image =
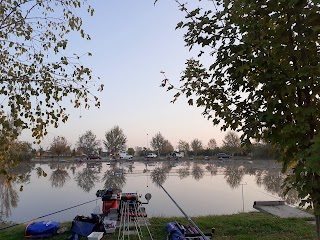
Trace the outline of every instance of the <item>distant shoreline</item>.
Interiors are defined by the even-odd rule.
[[[251,164],[254,162],[266,161],[270,161],[275,163],[276,159],[255,159],[253,160],[249,157],[235,157],[228,159],[220,159],[214,156],[208,159],[205,159],[204,156],[198,156],[200,157],[195,157],[191,159],[187,157],[179,158],[178,160],[171,158],[171,159],[163,157],[152,158],[140,157],[135,157],[131,160],[124,159],[120,159],[116,160],[105,157],[100,159],[90,159],[90,160],[78,158],[64,157],[59,158],[61,159],[55,158],[46,157],[44,158],[39,158],[39,157],[31,159],[31,162],[36,163],[58,163],[56,162],[63,163],[92,163],[107,162],[109,163],[114,162],[114,163],[121,162],[128,162],[126,163],[135,162],[152,162],[157,161],[155,162],[168,161],[174,162],[189,161],[197,161],[206,162],[221,163],[225,162],[226,163],[239,162]]]

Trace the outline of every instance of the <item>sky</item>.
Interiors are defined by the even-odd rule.
[[[127,147],[150,147],[150,141],[159,131],[176,149],[179,139],[190,142],[197,137],[206,147],[209,140],[213,137],[220,146],[226,133],[220,131],[220,126],[213,126],[212,122],[202,116],[202,109],[189,106],[184,98],[180,98],[175,104],[169,103],[173,99],[174,91],[167,92],[165,88],[159,87],[164,76],[159,72],[164,71],[172,84],[179,85],[179,77],[185,66],[186,59],[195,55],[184,46],[183,30],[175,30],[176,24],[185,18],[174,0],[159,0],[154,6],[154,0],[90,0],[90,4],[95,10],[94,16],[90,17],[83,12],[84,29],[91,37],[91,41],[83,41],[72,36],[69,42],[70,50],[79,53],[91,52],[93,56],[81,60],[83,64],[91,68],[94,76],[101,78],[96,82],[104,85],[104,91],[100,93],[95,92],[101,102],[101,107],[98,109],[92,106],[90,110],[69,108],[70,117],[66,124],[61,123],[57,129],[50,127],[49,132],[40,145],[45,148],[49,146],[55,136],[64,136],[74,148],[80,135],[90,130],[101,140],[105,140],[105,133],[117,124],[127,137]],[[20,140],[32,141],[29,131],[24,131]]]

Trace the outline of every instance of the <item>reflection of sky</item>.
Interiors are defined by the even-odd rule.
[[[212,177],[203,165],[204,177],[197,181],[193,178],[191,174],[186,178],[180,180],[177,171],[180,167],[176,166],[171,171],[166,181],[163,186],[187,214],[191,216],[214,214],[229,214],[241,212],[243,207],[241,185],[233,189],[227,184],[222,171],[222,167],[218,168],[218,174]],[[45,178],[44,177],[38,178],[33,171],[31,178],[30,184],[25,186],[23,192],[18,192],[19,196],[18,208],[12,209],[12,216],[4,220],[22,222],[95,199],[95,194],[98,189],[103,189],[104,182],[97,182],[92,190],[87,193],[82,188],[78,187],[71,169],[66,169],[71,179],[67,180],[64,186],[60,188],[52,188],[49,179],[52,170],[46,165],[40,165],[49,175]],[[133,173],[126,174],[126,184],[122,190],[125,192],[137,192],[143,195],[142,199],[144,202],[144,195],[148,192],[152,193],[152,198],[149,204],[145,206],[149,216],[182,216],[182,214],[162,189],[158,188],[151,182],[150,173],[143,173],[145,166],[143,163],[135,162],[133,166]],[[277,196],[272,196],[265,191],[263,186],[260,187],[255,184],[255,176],[244,175],[241,183],[248,183],[243,187],[244,199],[244,211],[254,211],[252,206],[254,201],[265,200],[279,200]],[[94,202],[44,218],[42,219],[61,221],[71,220],[77,215],[82,215],[89,216],[96,205],[95,200]],[[111,168],[104,163],[101,172],[99,175],[101,177],[105,171]],[[82,165],[75,170],[76,173],[83,170],[86,165]],[[156,166],[151,166],[147,168],[152,171]],[[102,202],[98,199],[97,203],[100,207]],[[127,172],[128,168],[123,165]]]

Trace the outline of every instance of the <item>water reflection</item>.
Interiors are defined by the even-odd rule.
[[[194,179],[198,181],[198,180],[202,179],[204,175],[204,171],[201,166],[202,165],[198,164],[194,163],[192,170],[192,175],[194,178]]]
[[[180,179],[183,179],[189,177],[190,174],[189,170],[189,166],[181,168],[178,169],[178,175]]]
[[[256,173],[256,169],[254,168],[253,167],[251,163],[249,163],[248,166],[244,167],[244,170],[245,174],[252,176],[254,176]]]
[[[77,186],[78,186],[84,190],[85,192],[89,192],[90,191],[94,188],[95,184],[95,183],[99,181],[99,177],[98,175],[99,171],[95,168],[90,168],[86,167],[81,171],[76,173],[75,180],[77,182]]]
[[[165,161],[161,163],[163,171],[166,171],[164,172],[168,173],[170,172],[172,168],[176,166],[175,164],[177,163],[169,161]]]
[[[111,169],[106,171],[103,176],[102,180],[104,183],[104,187],[107,188],[120,189],[121,191],[126,183],[126,181],[125,172],[123,168],[119,168],[115,166],[114,165]]]
[[[208,164],[206,167],[206,170],[210,172],[211,176],[213,176],[217,175],[218,170],[216,166],[212,164]]]
[[[270,192],[272,194],[277,195],[289,204],[295,204],[299,202],[300,200],[298,196],[298,192],[294,190],[290,190],[287,194],[284,193],[284,189],[282,189],[282,185],[283,185],[285,179],[285,175],[281,174],[277,171],[273,170],[269,171],[263,170],[257,170],[255,175],[256,183],[258,186],[262,186],[264,187],[266,191]]]
[[[157,186],[163,185],[166,180],[167,180],[168,176],[168,169],[164,167],[156,167],[152,172],[150,176],[152,180],[153,183]]]
[[[72,170],[72,175],[74,176],[76,172],[76,168],[75,164],[71,164],[73,165],[70,167],[71,172]]]
[[[18,193],[17,192],[14,188],[13,184],[15,184],[11,181],[7,181],[5,177],[1,176],[0,177],[0,220],[3,216],[4,217],[8,218],[11,214],[11,209],[17,207],[19,199]]]
[[[19,193],[16,189],[17,185],[20,185],[20,190],[23,190],[22,185],[25,185],[30,183],[31,179],[31,173],[34,168],[34,164],[23,164],[16,166],[10,170],[10,174],[11,173],[16,176],[16,177],[11,180],[8,181],[3,175],[0,175],[0,221],[3,217],[7,218],[11,216],[12,210],[12,208],[16,208],[18,206],[19,198]]]
[[[103,183],[104,187],[122,190],[127,186],[127,178],[130,186],[138,182],[141,184],[141,179],[150,176],[153,184],[157,186],[174,181],[187,181],[190,185],[194,184],[202,187],[209,192],[211,187],[210,181],[220,181],[223,186],[227,191],[238,188],[246,176],[245,181],[248,182],[247,178],[252,179],[246,187],[252,187],[253,190],[259,188],[259,194],[264,195],[260,198],[265,198],[266,194],[280,197],[290,204],[295,204],[299,202],[298,194],[294,191],[290,191],[285,197],[281,187],[285,177],[277,168],[266,167],[270,163],[267,163],[262,167],[246,162],[242,164],[234,162],[230,163],[215,161],[206,162],[180,161],[149,162],[113,162],[108,165],[105,163],[66,163],[52,162],[40,165],[31,164],[27,166],[21,166],[14,170],[22,177],[8,183],[4,178],[0,178],[0,217],[8,218],[19,206],[19,189],[19,185],[25,185],[24,191],[33,191],[28,186],[37,186],[38,181],[31,181],[42,176],[47,185],[46,189],[50,190],[50,184],[52,188],[63,188],[69,180],[72,186],[79,186],[74,188],[72,193],[81,196],[88,193],[91,197],[92,192],[98,183]],[[35,201],[35,199],[30,199],[26,201]],[[48,174],[47,178],[44,177]]]
[[[230,186],[232,188],[237,188],[240,184],[243,178],[244,174],[245,174],[244,169],[242,166],[227,166],[225,172],[225,177],[226,181]]]
[[[70,179],[69,173],[64,169],[60,169],[59,164],[58,167],[56,170],[52,171],[50,178],[51,184],[52,187],[57,188],[61,188],[65,185],[66,181]]]
[[[129,173],[133,173],[133,164],[130,164],[128,167],[128,171]]]

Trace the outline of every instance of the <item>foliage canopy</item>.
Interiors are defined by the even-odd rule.
[[[223,141],[223,148],[227,151],[234,154],[235,153],[239,152],[242,150],[240,149],[241,145],[240,138],[238,136],[235,132],[229,131],[226,135]]]
[[[275,145],[280,149],[284,172],[289,168],[294,169],[287,182],[287,186],[298,190],[300,198],[304,199],[303,203],[313,203],[316,214],[320,214],[320,163],[319,159],[320,141],[320,76],[320,46],[319,37],[320,33],[319,20],[320,6],[317,0],[272,0],[268,1],[226,0],[216,0],[203,8],[199,7],[191,11],[187,9],[185,4],[180,3],[181,10],[186,13],[185,21],[178,23],[177,28],[187,30],[184,36],[186,47],[200,49],[197,57],[187,60],[186,67],[181,76],[181,85],[179,89],[175,87],[165,78],[161,84],[171,90],[177,90],[173,102],[182,95],[186,96],[190,105],[195,105],[204,109],[203,115],[207,116],[215,124],[223,123],[222,130],[231,129],[242,133],[241,140],[245,143],[249,143],[254,139],[258,140],[262,139]]]
[[[92,76],[91,70],[82,64],[80,60],[84,53],[76,54],[68,53],[69,41],[68,37],[70,32],[79,32],[80,38],[90,40],[90,36],[82,29],[82,20],[78,13],[79,8],[86,8],[91,16],[94,11],[85,0],[75,0],[65,1],[51,0],[47,1],[43,0],[1,0],[0,5],[0,95],[1,100],[0,107],[0,140],[3,147],[1,153],[6,154],[6,150],[10,147],[10,141],[16,139],[19,135],[21,130],[28,129],[32,130],[32,135],[39,143],[42,137],[46,135],[48,126],[58,127],[60,122],[66,122],[69,117],[66,107],[66,99],[76,108],[82,107],[89,108],[91,104],[99,107],[100,103],[97,97],[92,94],[90,88],[96,86],[98,90],[102,92],[103,86],[97,86]],[[91,52],[86,54],[90,56]]]
[[[55,154],[59,157],[64,154],[69,154],[71,152],[71,148],[69,143],[68,142],[65,137],[61,136],[55,136],[53,140],[50,147],[50,151],[54,154]]]
[[[165,139],[161,133],[159,132],[154,136],[152,138],[150,144],[154,151],[157,151],[158,156],[162,155],[160,154],[167,155],[172,153],[174,149],[172,145],[169,141],[170,140]]]
[[[84,153],[86,154],[97,153],[100,147],[100,141],[97,139],[95,134],[90,130],[89,130],[79,137],[79,138],[76,145],[77,145],[78,149],[79,150]]]
[[[203,149],[203,145],[202,141],[196,138],[192,140],[190,146],[191,144],[191,147],[195,155],[197,155],[198,152]]]
[[[126,146],[127,139],[122,129],[118,126],[115,126],[107,132],[105,134],[106,141],[105,139],[103,142],[105,146],[105,147],[109,152],[114,154],[119,152],[120,151],[125,150]]]

